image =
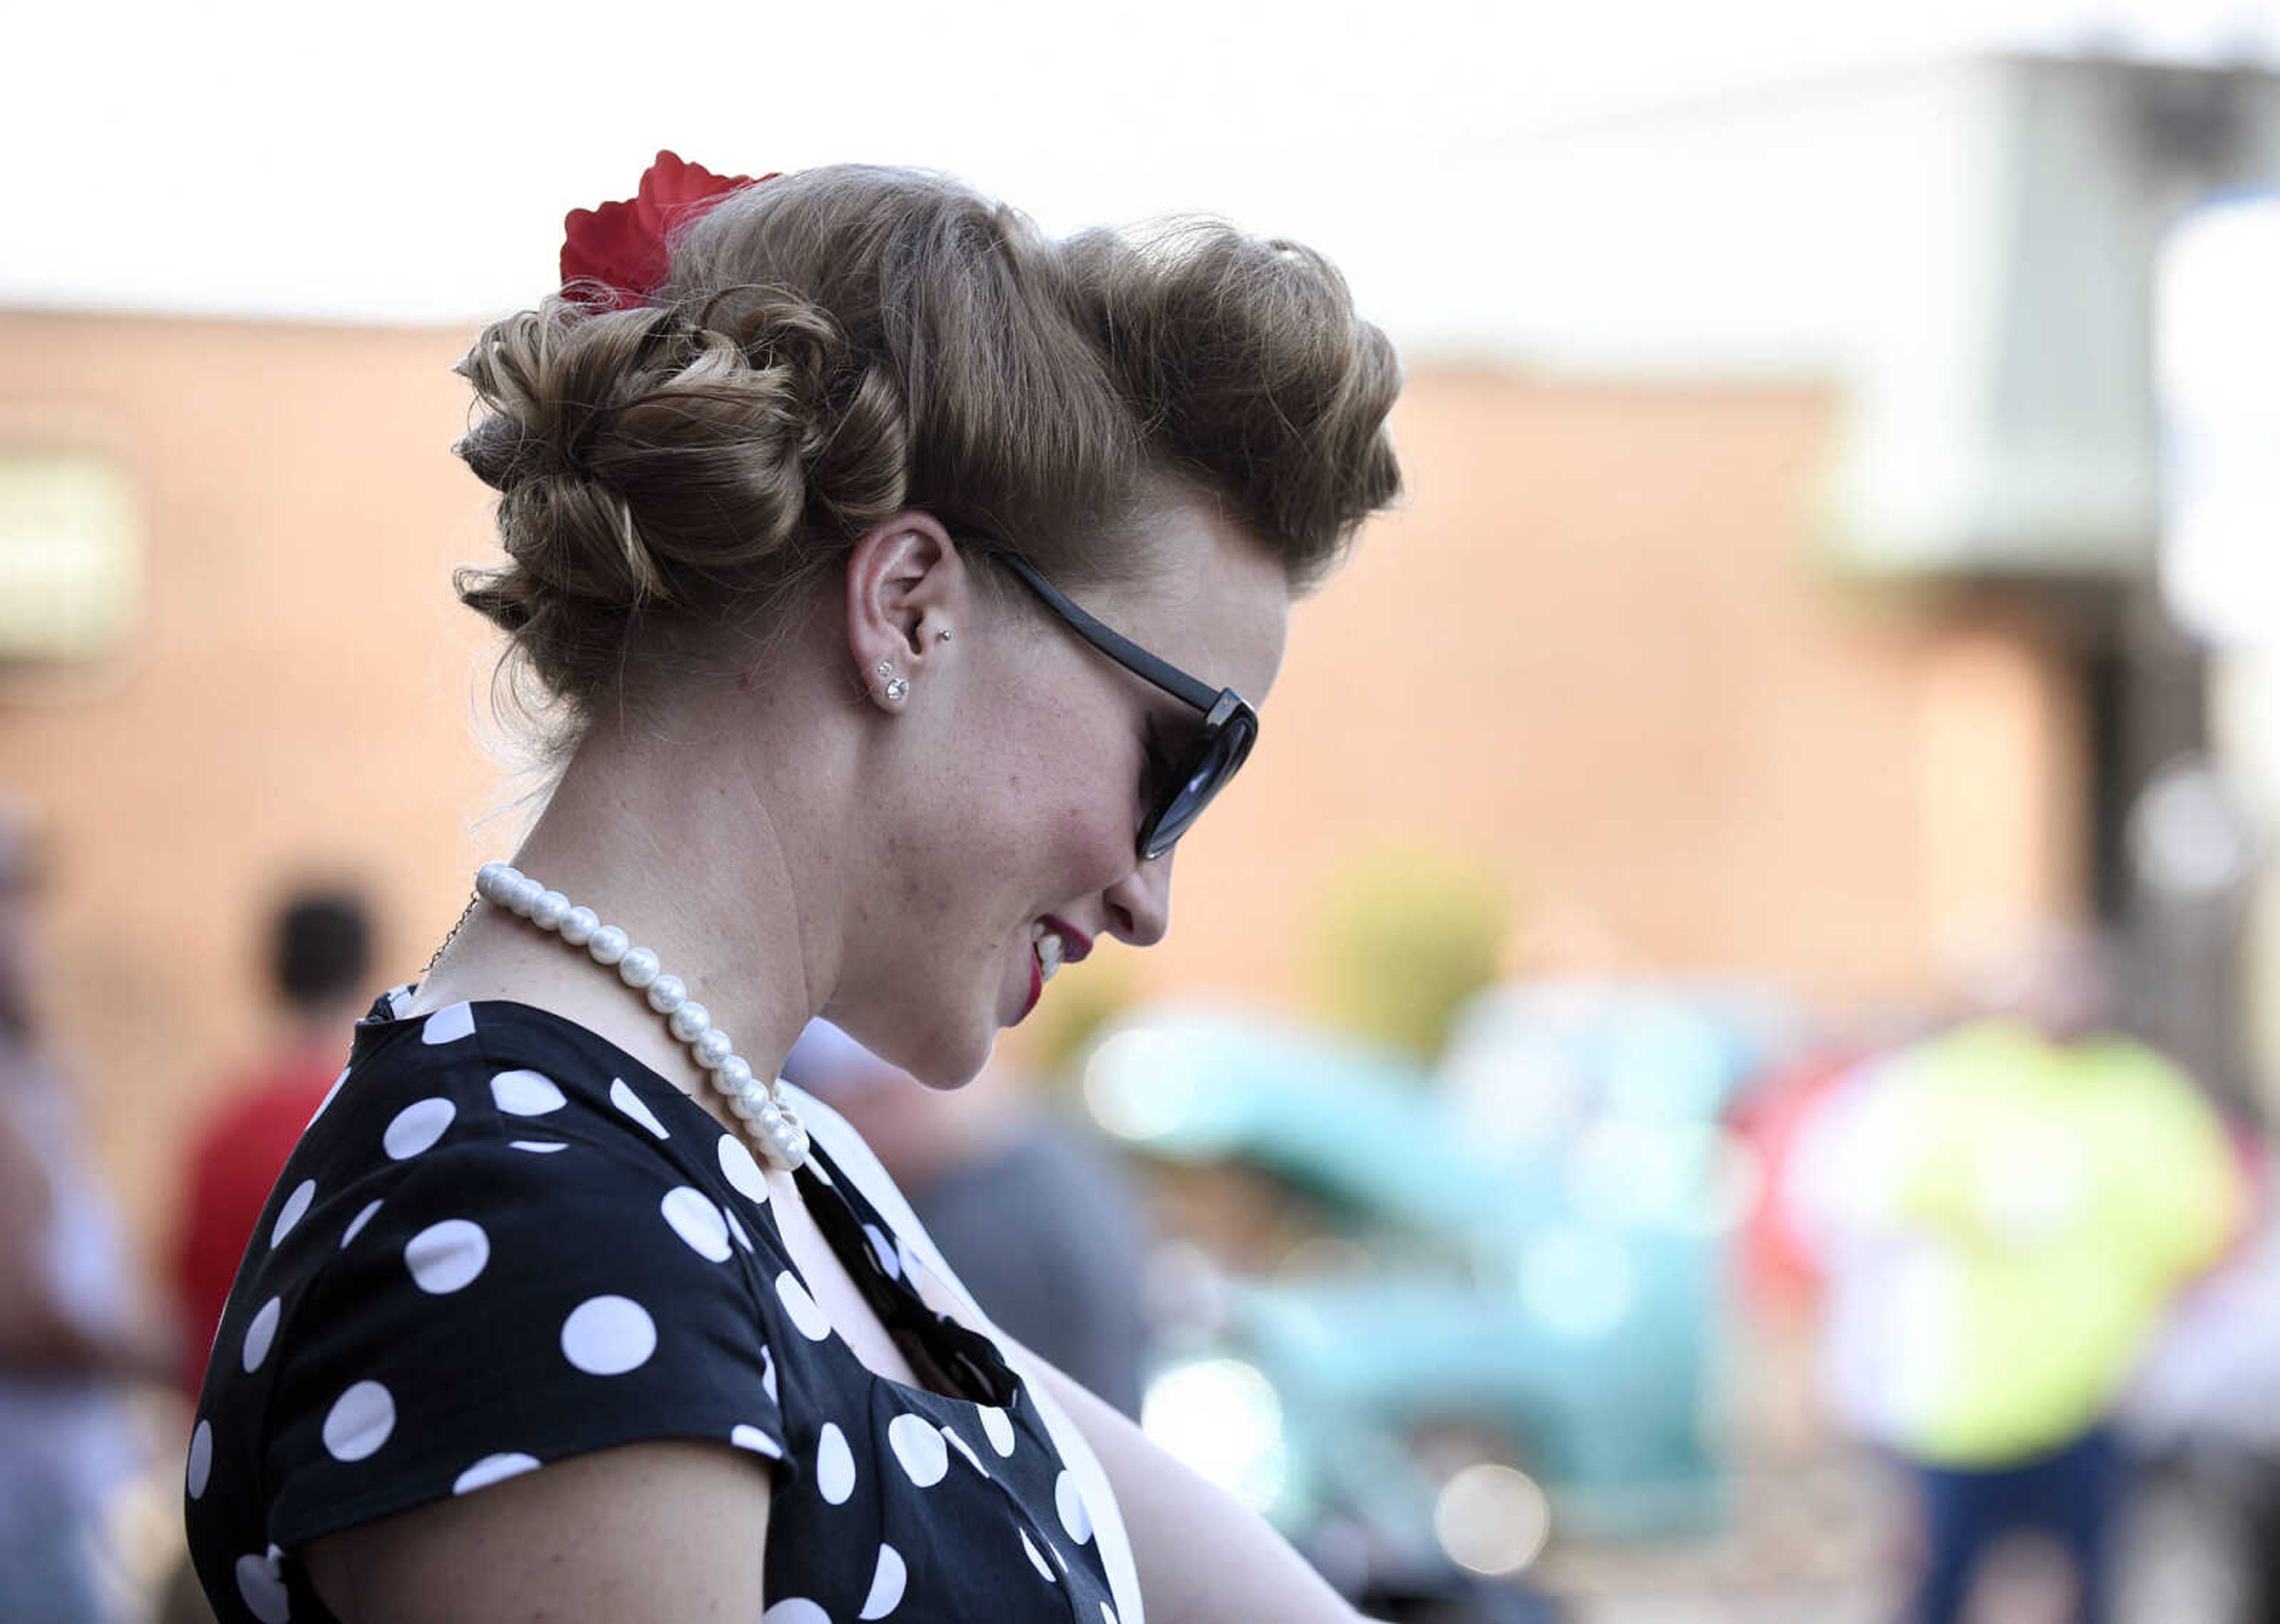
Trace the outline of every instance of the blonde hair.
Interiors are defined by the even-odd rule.
[[[564,294],[487,327],[462,364],[481,414],[457,449],[499,496],[497,515],[505,562],[458,573],[460,597],[507,633],[510,649],[578,724],[726,631],[763,635],[776,612],[836,565],[867,527],[906,507],[929,512],[964,543],[1013,551],[1068,586],[1125,578],[1144,567],[1128,522],[1167,484],[1209,496],[1281,559],[1296,591],[1334,565],[1362,520],[1398,495],[1400,473],[1384,427],[1400,378],[1383,334],[1357,318],[1337,271],[1313,251],[1205,220],[1049,240],[1023,216],[948,179],[914,171],[847,165],[788,174],[729,195],[672,243],[670,278],[653,307],[612,310]]]

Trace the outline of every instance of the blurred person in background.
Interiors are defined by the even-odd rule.
[[[341,1071],[350,1026],[361,1011],[371,970],[371,927],[365,903],[354,892],[329,888],[296,893],[275,911],[268,932],[267,970],[281,1024],[268,1057],[221,1091],[224,1103],[196,1138],[189,1162],[184,1207],[177,1227],[173,1280],[186,1333],[182,1379],[186,1393],[195,1400],[233,1280],[263,1207],[296,1143]]]
[[[107,1618],[104,1529],[113,1500],[142,1464],[125,1398],[132,1383],[173,1380],[178,1359],[175,1338],[140,1305],[113,1203],[86,1163],[81,1131],[63,1071],[44,1048],[35,1001],[37,854],[23,809],[0,799],[0,1618],[41,1624],[84,1624]]]
[[[824,1014],[927,1087],[959,1088],[1100,934],[1147,947],[1168,928],[1171,848],[1246,757],[1282,659],[1293,596],[1321,579],[1400,482],[1385,423],[1400,383],[1393,351],[1320,257],[1216,223],[1059,239],[945,176],[852,165],[727,180],[662,153],[633,199],[570,215],[561,292],[486,327],[462,364],[480,408],[460,454],[497,491],[504,561],[458,581],[550,706],[552,794],[512,866],[485,864],[468,911],[420,981],[378,1001],[257,1223],[202,1389],[184,1482],[190,1546],[209,1597],[227,1624],[358,1624],[921,1617],[1012,1623],[1139,1617],[1348,1624],[1353,1612],[1270,1528],[990,1321],[845,1120],[777,1075],[799,1032]]]
[[[1791,1172],[1802,1230],[1823,1237],[1830,1278],[1830,1372],[1841,1415],[1908,1464],[1917,1487],[1923,1543],[1911,1613],[1922,1624],[1954,1624],[1985,1558],[2010,1535],[2034,1531],[2057,1539],[2073,1576],[2075,1620],[2101,1624],[2112,1617],[2111,1538],[2128,1476],[2110,1418],[2179,1290],[2219,1258],[2239,1223],[2243,1192],[2227,1133],[2199,1087],[2156,1052],[2108,1028],[2113,970],[2103,945],[2085,932],[2050,927],[2010,950],[1973,990],[1979,1015],[1864,1067],[1830,1096],[1802,1130]]]
[[[1142,1303],[1146,1236],[1136,1196],[1114,1158],[1051,1118],[1024,1078],[998,1065],[958,1091],[925,1089],[825,1020],[812,1023],[785,1059],[784,1080],[828,1102],[858,1130],[907,1197],[919,1220],[984,1309],[1003,1329],[1130,1418],[1139,1416],[1148,1331]]]

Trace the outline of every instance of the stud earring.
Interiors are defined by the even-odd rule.
[[[884,681],[883,696],[889,703],[901,703],[907,696],[910,688],[907,681],[895,674],[891,662],[882,660],[875,668],[876,674]]]
[[[937,634],[937,642],[945,643],[951,641],[952,634],[951,628],[944,627]]]

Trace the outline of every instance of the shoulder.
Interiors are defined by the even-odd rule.
[[[218,1338],[200,1404],[207,1482],[194,1476],[190,1523],[202,1552],[297,1543],[437,1501],[453,1499],[559,1460],[662,1438],[704,1441],[774,1460],[784,1453],[769,1332],[780,1245],[765,1215],[766,1188],[749,1153],[691,1101],[574,1026],[520,1006],[482,1004],[361,1028],[348,1073],[303,1137],[258,1225]]]

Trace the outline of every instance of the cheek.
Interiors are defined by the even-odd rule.
[[[1130,867],[1138,815],[1143,759],[1128,717],[1103,706],[1089,712],[1070,707],[1034,716],[1004,731],[975,764],[990,775],[980,789],[980,816],[988,827],[979,845],[998,850],[1011,865],[1002,876],[1032,887],[1044,883],[1050,900],[1066,900],[1062,894],[1105,888]]]

